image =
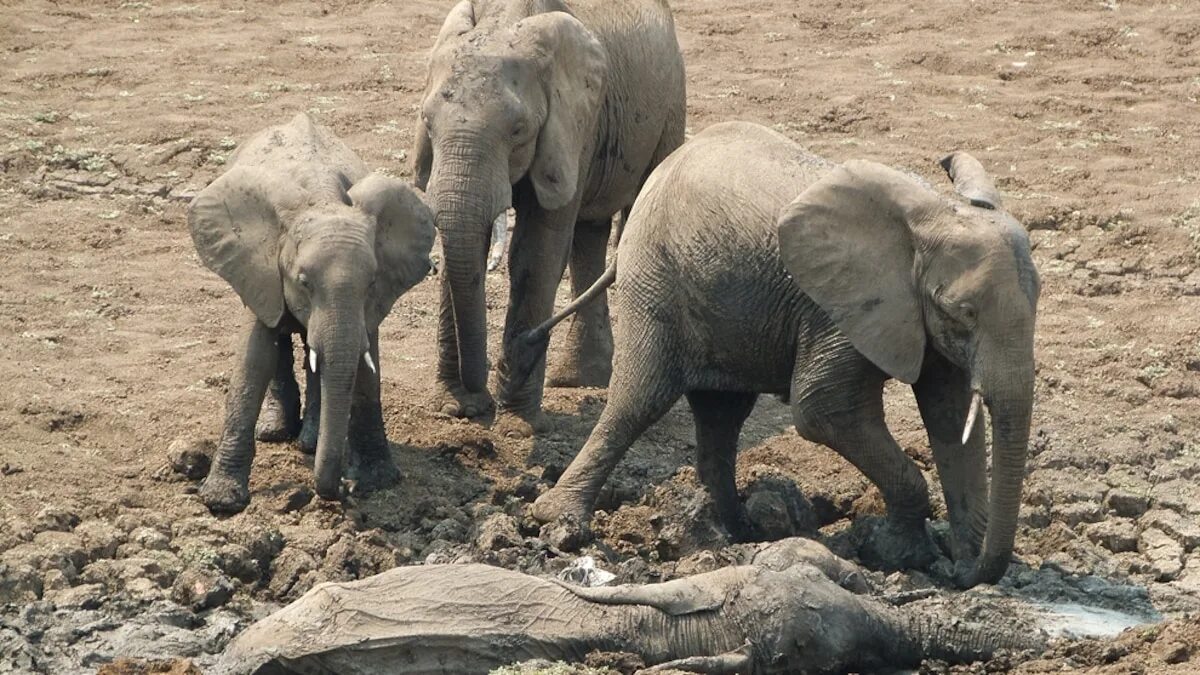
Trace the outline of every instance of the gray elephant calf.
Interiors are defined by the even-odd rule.
[[[427,275],[433,235],[432,215],[415,189],[396,179],[368,172],[360,159],[329,132],[302,113],[287,124],[266,129],[242,145],[231,159],[231,168],[193,199],[188,216],[191,233],[201,261],[232,285],[250,311],[238,363],[230,383],[225,427],[211,471],[201,489],[201,497],[213,512],[238,512],[246,506],[256,427],[260,438],[282,440],[303,432],[302,446],[315,450],[316,492],[327,500],[338,496],[348,444],[355,476],[364,489],[393,482],[397,476],[384,431],[380,402],[378,326],[399,296]],[[299,390],[292,371],[292,333],[301,333],[306,346],[307,404],[301,430]],[[274,377],[270,400],[263,406],[264,396]]]
[[[930,513],[928,486],[886,427],[882,397],[883,383],[891,377],[912,384],[943,486],[962,583],[995,582],[1005,573],[1013,547],[1030,425],[1034,378],[1033,337],[1039,282],[1025,231],[1001,209],[998,194],[978,162],[961,152],[944,161],[956,187],[970,202],[948,199],[907,175],[872,162],[852,161],[839,166],[812,155],[778,133],[746,122],[711,126],[669,157],[651,176],[634,207],[618,250],[616,358],[607,404],[586,444],[554,487],[535,502],[534,515],[545,522],[566,514],[587,523],[600,488],[632,442],[685,394],[697,423],[697,469],[732,534],[746,534],[746,518],[733,481],[738,435],[760,392],[789,397],[797,432],[842,454],[880,488],[889,509],[889,523],[875,540],[879,557],[894,564],[919,566],[933,557],[923,523]],[[989,483],[981,404],[992,413],[993,464]]]
[[[250,627],[229,645],[215,671],[224,674],[337,673],[341,675],[480,673],[514,662],[536,658],[580,662],[593,650],[635,652],[656,669],[711,673],[829,673],[915,666],[928,657],[959,663],[986,659],[999,649],[1038,649],[1041,636],[1020,636],[992,627],[966,625],[907,610],[897,610],[843,588],[837,581],[862,581],[853,567],[814,542],[791,538],[762,549],[746,564],[658,584],[587,589],[485,565],[435,565],[398,568],[357,582],[320,584],[294,603]]]

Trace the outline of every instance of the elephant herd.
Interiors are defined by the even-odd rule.
[[[565,473],[531,508],[536,520],[587,525],[604,482],[633,441],[685,396],[695,417],[697,472],[727,530],[738,539],[756,538],[733,483],[739,432],[761,393],[787,399],[799,435],[838,451],[880,488],[890,516],[874,542],[900,565],[923,566],[935,553],[924,523],[931,514],[927,484],[885,425],[883,384],[892,377],[913,387],[945,495],[959,584],[996,583],[1004,574],[1013,550],[1033,401],[1033,341],[1039,282],[1025,230],[1009,215],[981,163],[959,151],[941,161],[956,194],[937,189],[914,175],[865,160],[831,163],[758,124],[727,122],[706,128],[685,143],[685,71],[668,6],[655,0],[461,0],[449,13],[435,42],[415,130],[414,185],[367,170],[353,151],[303,113],[242,143],[227,172],[196,196],[188,224],[201,261],[231,284],[249,310],[217,455],[199,494],[214,513],[236,513],[247,506],[255,440],[298,440],[302,449],[315,453],[315,490],[324,499],[338,499],[349,477],[359,491],[387,487],[398,475],[385,434],[380,397],[378,327],[400,295],[427,276],[435,228],[444,247],[433,410],[465,418],[493,412],[495,432],[526,437],[543,429],[542,386],[608,386],[607,403],[593,431]],[[516,214],[509,261],[510,298],[492,395],[489,391],[484,281],[493,221],[511,207]],[[564,359],[546,367],[547,328],[570,314]],[[578,303],[551,319],[556,290],[567,266]],[[293,334],[304,340],[305,401],[293,372]],[[611,224],[619,213],[621,226],[614,268],[604,268]],[[610,325],[605,289],[615,280],[616,331]],[[984,408],[991,421],[990,479]]]

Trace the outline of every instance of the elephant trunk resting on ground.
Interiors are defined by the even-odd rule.
[[[918,611],[891,607],[842,587],[864,582],[854,567],[810,540],[789,539],[764,547],[746,564],[658,584],[588,589],[481,564],[401,567],[357,582],[321,584],[291,605],[252,626],[231,643],[218,666],[218,673],[336,673],[347,675],[426,673],[481,673],[506,664],[536,658],[579,662],[594,650],[637,653],[650,666],[709,673],[832,673],[883,667],[912,667],[928,657],[962,663],[990,658],[999,649],[1025,650],[1042,647],[1041,636],[1018,635],[992,627],[947,621]]]
[[[1035,315],[1040,285],[1025,230],[1001,208],[999,196],[977,160],[957,152],[944,164],[963,200],[948,199],[913,177],[873,162],[851,161],[839,166],[813,155],[780,134],[755,124],[734,122],[709,126],[655,169],[634,206],[618,248],[616,358],[606,405],[589,439],[553,489],[537,498],[532,515],[545,522],[564,516],[587,523],[601,487],[632,442],[685,395],[697,423],[697,469],[727,528],[736,536],[751,535],[733,478],[738,435],[761,392],[790,399],[795,427],[802,436],[840,452],[878,486],[888,506],[889,522],[871,542],[871,558],[895,566],[922,566],[933,559],[933,547],[923,526],[930,513],[929,490],[920,471],[891,435],[884,418],[882,387],[890,377],[912,384],[945,495],[960,583],[996,582],[1007,569],[1014,542],[1033,404]],[[984,405],[992,421],[991,483],[985,437]],[[534,351],[544,344],[534,331],[519,342]]]

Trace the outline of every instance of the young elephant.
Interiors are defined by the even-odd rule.
[[[225,675],[304,673],[375,674],[485,673],[510,663],[536,658],[580,663],[594,650],[632,652],[653,667],[644,672],[673,671],[736,674],[783,673],[834,673],[919,666],[927,658],[956,662],[986,660],[999,650],[1036,650],[1044,645],[1041,635],[1021,635],[997,626],[969,625],[907,609],[896,609],[846,589],[839,581],[860,575],[815,542],[791,539],[763,549],[748,563],[659,584],[585,588],[481,564],[401,567],[356,582],[321,584],[290,605],[248,628],[230,643],[213,672]]]
[[[455,416],[476,417],[493,407],[488,389],[487,330],[484,284],[488,242],[496,216],[512,206],[517,216],[509,257],[510,297],[498,374],[497,432],[529,436],[541,420],[544,359],[533,365],[537,373],[518,386],[509,377],[508,351],[514,337],[548,317],[568,260],[575,294],[587,288],[603,271],[612,215],[629,207],[649,172],[683,141],[685,124],[684,68],[669,7],[660,0],[462,0],[449,12],[431,53],[428,76],[415,133],[414,170],[417,185],[427,191],[445,249],[434,408]],[[579,312],[568,333],[568,357],[548,378],[559,386],[605,386],[611,370],[612,343],[606,302],[602,297]]]
[[[300,333],[305,341],[308,401],[303,425],[309,448],[315,443],[316,490],[324,499],[338,498],[347,445],[360,488],[367,489],[394,482],[398,474],[387,444],[379,399],[378,326],[399,296],[427,275],[433,235],[432,215],[414,188],[396,179],[371,173],[350,149],[303,113],[287,124],[269,128],[246,142],[231,159],[231,168],[192,200],[188,222],[200,260],[233,287],[250,311],[240,358],[230,383],[225,427],[212,468],[199,493],[213,512],[238,512],[247,505],[249,472],[254,452],[255,427],[269,382],[276,380],[259,437],[286,438],[300,431],[299,391],[292,372],[292,333]]]
[[[802,436],[840,452],[881,489],[890,520],[874,540],[878,556],[896,565],[922,565],[931,559],[933,549],[923,526],[930,510],[927,484],[884,424],[883,382],[894,377],[913,386],[945,493],[961,583],[995,582],[1004,574],[1012,552],[1021,493],[1033,395],[1033,332],[1039,285],[1026,232],[1000,208],[999,196],[977,161],[959,152],[944,162],[957,189],[970,203],[941,197],[921,181],[873,162],[853,161],[837,166],[810,154],[780,134],[750,123],[711,126],[666,160],[651,176],[634,208],[619,248],[615,371],[606,406],[586,444],[552,490],[538,498],[533,514],[544,522],[565,514],[587,522],[602,484],[633,441],[685,394],[697,423],[697,470],[731,533],[745,535],[747,523],[733,483],[737,438],[760,392],[790,397],[795,427]],[[990,486],[980,404],[992,413],[993,461]]]

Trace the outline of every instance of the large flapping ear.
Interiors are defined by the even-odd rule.
[[[804,191],[782,211],[778,224],[779,244],[784,264],[801,289],[824,310],[858,350],[889,375],[907,383],[915,382],[920,374],[926,339],[921,302],[914,275],[915,246],[913,228],[942,208],[934,195],[901,172],[873,162],[855,160],[847,162]]]
[[[424,278],[430,269],[429,255],[434,237],[433,217],[418,190],[401,180],[372,172],[348,190],[352,202],[356,207],[375,218],[375,251],[377,267],[375,302],[376,319],[381,321],[387,314],[398,297]]]
[[[1001,197],[992,180],[980,162],[972,156],[964,152],[958,151],[948,155],[941,160],[940,164],[950,178],[958,194],[965,198],[974,206],[995,210],[1002,209]]]
[[[517,24],[518,40],[532,40],[542,62],[542,82],[547,99],[547,117],[538,135],[530,174],[540,205],[546,210],[556,210],[569,204],[578,191],[583,148],[593,135],[604,92],[608,65],[604,49],[587,28],[571,15],[561,12],[549,12],[524,19]]]
[[[282,281],[278,260],[279,242],[281,230],[277,210],[267,195],[268,180],[258,169],[234,167],[211,184],[194,198],[189,208],[188,219],[192,239],[203,264],[227,281],[263,324],[272,327],[277,326],[285,310]]]

